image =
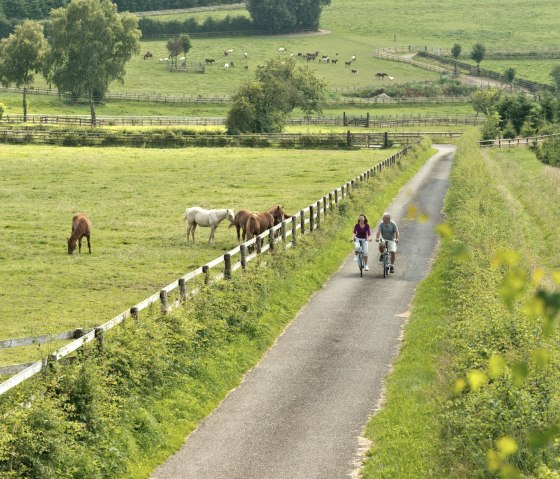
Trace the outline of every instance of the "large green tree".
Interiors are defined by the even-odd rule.
[[[454,67],[454,71],[456,74],[457,70],[457,60],[461,53],[462,49],[461,45],[457,43],[455,43],[451,49],[451,54],[455,61]]]
[[[27,122],[27,90],[34,80],[34,74],[41,71],[46,44],[43,32],[43,27],[34,21],[27,20],[16,26],[14,33],[0,42],[0,81],[4,86],[8,86],[13,83],[19,88],[23,88],[23,110],[24,122]]]
[[[479,43],[476,43],[473,47],[470,55],[471,59],[475,61],[477,65],[478,74],[480,74],[480,64],[483,59],[484,59],[486,52],[486,48],[483,44]]]
[[[136,16],[127,12],[118,15],[116,5],[109,0],[73,0],[67,7],[53,10],[46,29],[49,48],[44,71],[48,81],[52,81],[61,92],[69,92],[76,97],[86,97],[90,104],[92,122],[95,126],[95,100],[103,97],[112,81],[124,82],[125,64],[140,48],[139,40],[141,33],[138,27],[138,20]]]
[[[330,4],[332,0],[246,0],[246,5],[256,28],[267,30],[279,30],[302,29],[318,29],[320,17],[323,7]]]
[[[282,131],[288,114],[295,108],[300,108],[308,115],[314,112],[320,113],[325,99],[325,83],[316,77],[310,68],[306,65],[297,64],[294,58],[273,58],[257,70],[255,79],[241,86],[238,92],[234,95],[232,107],[228,113],[226,123],[229,134],[250,133],[265,133]]]

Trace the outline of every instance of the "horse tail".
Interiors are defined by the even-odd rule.
[[[185,210],[184,221],[187,221],[188,218],[188,214],[190,210],[190,208],[188,208]]]

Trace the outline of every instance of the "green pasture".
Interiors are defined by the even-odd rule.
[[[186,206],[263,210],[281,203],[289,213],[298,211],[390,155],[393,151],[299,151],[248,149],[212,149],[154,150],[119,148],[67,148],[0,145],[0,161],[2,209],[0,216],[0,261],[4,265],[0,273],[1,290],[0,313],[2,320],[1,339],[40,335],[101,324],[185,274],[237,246],[234,228],[228,229],[225,224],[216,230],[216,246],[207,245],[209,229],[198,228],[196,244],[186,243],[183,217]],[[79,210],[88,213],[93,221],[92,246],[93,254],[67,255],[66,239],[70,233],[72,215]],[[10,364],[46,353],[53,345],[41,348],[1,350],[0,364]]]
[[[163,22],[172,21],[184,21],[188,19],[194,19],[201,24],[209,17],[215,20],[221,20],[228,16],[233,17],[243,16],[244,17],[250,17],[249,12],[244,8],[237,8],[227,9],[222,5],[214,10],[208,11],[187,12],[170,14],[154,15],[148,16],[151,20]]]

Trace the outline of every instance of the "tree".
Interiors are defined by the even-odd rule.
[[[560,90],[560,65],[555,65],[552,69],[550,73],[550,75],[552,78],[555,84],[557,90]]]
[[[504,77],[506,81],[510,86],[511,90],[513,90],[513,86],[516,74],[516,70],[514,68],[510,67],[506,69],[504,73]]]
[[[182,49],[182,44],[181,40],[179,36],[175,36],[167,41],[166,47],[168,51],[171,65],[175,64],[177,67],[177,56],[181,53]]]
[[[477,65],[478,74],[480,74],[480,64],[483,59],[484,59],[486,52],[486,47],[480,43],[476,43],[473,47],[470,55],[471,59],[475,61]]]
[[[116,5],[109,0],[73,0],[67,7],[53,10],[47,26],[47,39],[49,46],[44,73],[48,81],[52,81],[60,92],[69,92],[75,97],[85,96],[90,104],[92,124],[95,125],[95,101],[103,97],[112,81],[124,82],[125,64],[132,56],[140,51],[138,20],[136,16],[127,12],[118,15]]]
[[[451,50],[451,54],[455,61],[454,70],[455,73],[457,73],[457,63],[456,65],[457,60],[461,53],[462,49],[461,45],[457,43],[455,43],[452,48]]]
[[[27,122],[27,90],[34,80],[34,74],[41,71],[45,51],[46,43],[43,32],[43,27],[35,21],[27,20],[15,27],[14,33],[0,42],[0,82],[5,86],[9,86],[12,82],[19,88],[23,87],[23,112],[24,122]]]
[[[303,29],[308,28],[317,29],[319,25],[319,19],[323,7],[330,4],[332,0],[246,0],[246,5],[256,28],[275,31],[280,30]]]
[[[227,116],[226,125],[230,134],[279,132],[283,129],[287,116],[294,108],[299,107],[308,115],[314,112],[320,113],[325,97],[325,83],[315,77],[311,69],[305,65],[298,65],[294,58],[273,58],[257,70],[255,79],[241,86],[233,98],[233,104]]]
[[[490,87],[485,89],[479,90],[471,95],[471,102],[473,107],[477,113],[482,113],[489,117],[495,112],[497,111],[502,94],[502,90],[495,87]]]

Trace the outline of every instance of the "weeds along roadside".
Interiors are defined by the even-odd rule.
[[[531,434],[552,427],[558,422],[560,411],[557,394],[559,379],[557,336],[548,339],[543,338],[543,321],[527,315],[523,302],[536,290],[528,279],[508,306],[510,270],[505,264],[493,265],[493,259],[513,249],[520,255],[520,265],[528,264],[525,273],[529,279],[533,265],[531,237],[519,233],[526,232],[530,212],[512,207],[511,197],[518,199],[526,194],[495,174],[492,157],[485,159],[477,144],[478,134],[474,131],[460,140],[445,206],[449,231],[441,244],[431,275],[420,284],[413,302],[412,314],[405,333],[403,347],[388,382],[385,407],[370,421],[365,435],[374,442],[363,474],[364,478],[424,477],[443,478],[489,477],[495,472],[517,471],[535,478],[557,468],[558,446],[552,442],[539,447],[530,444]],[[503,448],[505,443],[517,445],[506,452]],[[548,250],[549,257],[557,254],[553,248]]]
[[[40,379],[28,381],[0,399],[0,473],[10,472],[10,478],[39,477],[47,470],[57,470],[59,477],[148,477],[153,468],[181,445],[185,437],[241,380],[244,373],[255,364],[307,300],[338,268],[350,251],[348,239],[357,214],[363,210],[372,217],[379,216],[404,183],[411,178],[431,154],[429,141],[425,140],[422,146],[390,168],[354,189],[332,214],[323,219],[320,230],[301,238],[297,247],[261,257],[260,267],[250,263],[246,273],[235,275],[233,280],[217,283],[193,298],[186,306],[166,316],[146,315],[137,323],[130,321],[106,335],[102,351],[94,346],[85,348],[70,365],[56,365]],[[14,403],[27,406],[14,408]]]

